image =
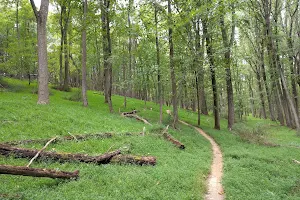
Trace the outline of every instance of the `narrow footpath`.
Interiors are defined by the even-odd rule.
[[[182,121],[179,121],[182,123],[189,126],[193,127],[204,137],[210,142],[212,147],[213,153],[213,159],[211,167],[211,172],[207,180],[207,188],[208,190],[206,195],[205,196],[205,200],[221,200],[225,199],[225,196],[223,188],[221,182],[223,174],[223,162],[222,153],[219,146],[214,140],[214,139],[207,134],[201,129],[186,123]]]

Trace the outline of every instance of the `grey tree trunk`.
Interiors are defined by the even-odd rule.
[[[87,74],[86,65],[87,54],[86,45],[86,26],[87,8],[87,4],[88,6],[87,0],[84,0],[83,5],[83,19],[82,26],[83,24],[82,35],[82,92],[83,106],[86,107],[88,106],[87,91],[87,83],[86,78]]]
[[[221,27],[221,32],[223,41],[223,45],[226,50],[224,54],[225,63],[226,79],[227,96],[228,110],[228,129],[231,130],[233,126],[234,122],[234,101],[233,90],[231,74],[231,49],[233,45],[235,34],[235,26],[234,17],[235,13],[234,6],[232,6],[232,23],[231,37],[229,42],[227,30],[225,24],[224,15],[222,15],[226,13],[222,12],[220,23]],[[223,4],[223,0],[219,3]]]
[[[177,126],[178,120],[178,116],[177,97],[177,87],[175,73],[174,51],[173,38],[173,28],[172,17],[171,0],[168,0],[168,13],[169,31],[168,29],[169,35],[169,42],[170,68],[171,77],[172,93],[173,114],[173,127],[176,128]]]
[[[48,74],[48,70],[47,49],[47,32],[46,27],[48,14],[49,0],[43,0],[41,3],[39,11],[37,11],[37,9],[35,5],[34,0],[30,0],[32,8],[34,12],[36,18],[37,24],[37,29],[38,51],[38,100],[37,104],[48,104],[49,102],[49,97],[48,78],[49,80]]]

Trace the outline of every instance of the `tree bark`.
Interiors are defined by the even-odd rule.
[[[165,139],[166,139],[171,142],[179,148],[181,149],[185,149],[185,145],[183,144],[179,141],[174,138],[169,134],[168,133],[164,133],[163,135]]]
[[[144,156],[126,155],[117,155],[113,157],[112,156],[111,163],[126,164],[146,165],[152,165],[152,166],[156,165],[156,158],[152,156]]]
[[[87,74],[86,65],[87,56],[86,43],[86,26],[87,8],[87,4],[88,6],[87,0],[84,0],[83,5],[83,19],[82,42],[82,92],[83,106],[86,107],[88,106],[87,91],[87,82],[86,78]]]
[[[0,165],[0,174],[20,175],[24,176],[41,177],[55,178],[66,179],[77,179],[79,176],[79,172],[78,170],[73,172],[60,171],[48,169],[31,168],[29,167],[18,166]]]
[[[49,80],[48,73],[48,69],[47,48],[47,34],[46,27],[48,14],[49,0],[44,0],[42,1],[40,6],[40,10],[38,12],[35,5],[34,0],[30,0],[32,8],[34,12],[36,18],[37,24],[37,29],[38,51],[38,99],[37,104],[48,104],[49,102],[49,97],[48,78]]]
[[[109,163],[112,157],[121,153],[120,150],[117,150],[112,152],[103,154],[98,156],[90,156],[83,154],[77,154],[61,153],[49,152],[47,151],[41,152],[37,160],[46,160],[48,159],[61,162],[67,162],[74,161],[88,163],[105,164]],[[39,151],[40,150],[35,150],[15,147],[3,144],[0,144],[0,154],[6,156],[12,156],[16,158],[26,158],[30,159],[36,155]]]

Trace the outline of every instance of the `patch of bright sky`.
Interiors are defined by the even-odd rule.
[[[42,0],[34,0],[36,6],[39,11],[40,5]],[[49,6],[49,11],[52,12],[56,9],[55,8],[54,5],[50,3]]]

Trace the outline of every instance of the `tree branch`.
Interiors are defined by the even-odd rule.
[[[34,2],[34,0],[30,0],[30,1],[34,14],[37,20],[38,16],[38,14],[39,14],[37,10],[36,6]]]

